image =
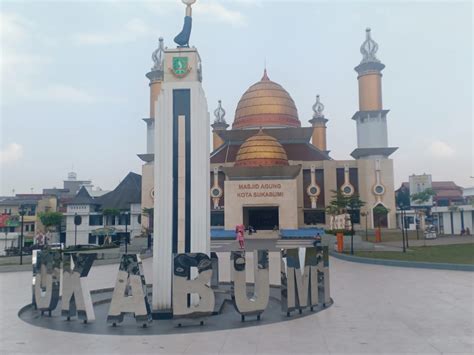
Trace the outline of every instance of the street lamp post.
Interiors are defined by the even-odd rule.
[[[404,206],[400,204],[399,206],[401,214],[401,220],[402,238],[402,248],[404,253],[406,252],[405,243],[405,223]]]
[[[406,248],[409,248],[408,237],[409,237],[408,234],[408,227],[405,222],[405,228],[406,244]],[[405,216],[406,218],[406,214],[405,212]]]
[[[352,256],[354,253],[353,245],[354,229],[354,211],[352,207],[351,210],[351,228],[351,250],[350,252]]]
[[[25,210],[24,206],[20,206],[19,211],[19,213],[21,217],[21,223],[20,242],[20,247],[19,245],[20,251],[20,265],[24,264],[23,263],[23,258],[22,260],[23,252],[23,240],[24,234],[23,236],[24,230],[24,216],[26,211]]]
[[[3,230],[4,228],[5,238],[5,244],[4,251],[5,249],[5,254],[6,256],[6,251],[8,242],[7,239],[8,241],[7,235],[8,237],[8,227],[4,227]]]
[[[364,212],[359,213],[364,217],[365,217],[365,233],[366,241],[368,241],[368,218],[369,212],[368,210]]]
[[[78,215],[76,212],[74,217],[75,233],[75,248],[77,245],[77,235]]]
[[[129,212],[127,211],[124,213],[125,217],[125,252],[127,255],[128,251],[128,220]]]
[[[415,213],[415,219],[416,235],[418,241],[419,239],[419,223],[421,220],[421,213]]]

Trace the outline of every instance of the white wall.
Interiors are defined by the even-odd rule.
[[[380,117],[365,117],[357,119],[357,142],[359,148],[373,148],[386,147],[388,146],[386,118]]]
[[[464,229],[469,228],[473,235],[473,231],[474,223],[472,213],[473,213],[474,207],[470,205],[461,205],[457,206],[458,210],[452,211],[453,219],[453,224],[454,234],[460,234],[462,229],[461,216],[461,210],[463,210],[464,220]],[[451,227],[451,212],[448,207],[434,207],[432,210],[433,213],[438,214],[440,219],[442,218],[443,222],[444,234],[452,234]]]

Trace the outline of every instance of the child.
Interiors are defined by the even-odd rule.
[[[244,249],[244,226],[241,224],[237,225],[236,225],[235,229],[236,235],[236,239],[239,243],[240,249]]]

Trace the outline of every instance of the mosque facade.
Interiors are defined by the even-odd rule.
[[[212,151],[210,155],[210,182],[209,191],[211,228],[215,230],[233,230],[236,224],[251,226],[258,230],[268,230],[276,236],[283,230],[298,230],[314,227],[329,228],[330,219],[326,208],[338,189],[344,196],[359,195],[366,205],[353,214],[354,224],[364,228],[373,228],[379,225],[386,228],[396,228],[393,160],[389,157],[397,148],[389,147],[387,137],[387,111],[382,104],[382,71],[385,67],[376,56],[378,45],[371,37],[371,31],[367,28],[365,41],[361,45],[362,61],[355,67],[358,83],[359,106],[352,118],[357,128],[357,146],[351,154],[352,160],[335,160],[330,157],[326,138],[327,122],[331,120],[325,116],[324,107],[318,95],[313,106],[313,115],[305,127],[301,121],[295,102],[288,91],[270,78],[265,68],[262,78],[247,89],[239,100],[234,116],[232,126],[226,121],[226,113],[220,101],[214,112],[214,120],[212,124]],[[165,74],[169,76],[162,60],[166,51],[160,38],[159,46],[152,56],[154,64],[147,76],[150,81],[150,116],[144,119],[147,126],[147,152],[138,156],[144,161],[142,169],[142,208],[153,208],[155,198],[160,198],[160,193],[154,187],[155,116]],[[143,216],[142,223],[144,227],[151,227],[154,221]],[[377,206],[384,206],[390,212],[381,216]],[[198,57],[198,76],[202,75]]]

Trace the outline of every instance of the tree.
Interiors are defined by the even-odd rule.
[[[380,224],[382,216],[386,216],[390,211],[389,209],[384,206],[380,204],[373,208],[373,212],[374,218],[376,215],[376,220],[377,228],[381,229],[380,228]]]
[[[409,189],[404,186],[402,186],[399,190],[396,195],[396,205],[401,209],[406,209],[410,207],[410,198]]]
[[[427,202],[433,197],[437,194],[436,193],[432,188],[428,188],[420,192],[412,194],[411,197],[412,201],[418,204],[422,204]]]
[[[346,213],[347,210],[357,210],[364,206],[365,202],[361,200],[359,194],[355,193],[350,196],[345,195],[339,190],[332,190],[333,196],[332,200],[330,201],[329,205],[326,209],[327,211],[331,211],[335,213],[340,214]]]
[[[330,190],[333,194],[332,200],[329,203],[328,209],[329,207],[336,215],[345,213],[349,201],[349,197],[343,194],[342,191],[338,190]]]
[[[348,197],[347,204],[347,208],[350,210],[360,210],[365,204],[365,202],[361,200],[359,194],[356,193]]]
[[[355,193],[350,196],[345,195],[339,190],[330,190],[333,194],[332,200],[330,201],[328,206],[326,207],[326,211],[329,215],[334,216],[347,213],[349,210],[351,217],[351,224],[354,219],[354,213],[366,204],[361,200],[359,194]]]
[[[38,215],[42,224],[43,224],[48,231],[50,227],[56,226],[59,227],[61,224],[63,218],[63,214],[59,212],[47,211],[43,212],[40,212]],[[59,229],[58,227],[58,231],[59,233]]]
[[[102,210],[103,216],[105,216],[105,225],[108,225],[109,218],[111,217],[113,218],[120,215],[120,210],[115,208],[106,208]]]

